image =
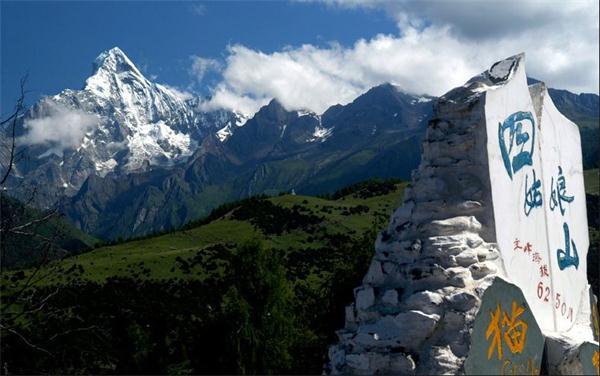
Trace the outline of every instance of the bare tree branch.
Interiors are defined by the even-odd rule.
[[[15,330],[10,328],[5,327],[4,325],[0,323],[0,328],[16,335],[28,346],[37,350],[45,353],[52,357],[55,357],[52,353],[47,350],[43,348],[33,344],[26,339],[25,337]]]
[[[11,135],[11,139],[9,149],[7,154],[8,162],[4,167],[7,170],[2,174],[2,178],[0,178],[0,185],[2,189],[12,170],[14,162],[15,157],[16,139],[16,130],[17,122],[19,115],[23,112],[24,108],[25,92],[24,88],[26,83],[27,77],[23,77],[20,82],[20,96],[15,107],[14,113],[6,119],[1,122],[0,125],[3,125],[12,122],[11,127],[9,131]]]
[[[65,335],[67,335],[74,332],[78,332],[91,330],[99,327],[95,326],[97,325],[93,325],[88,327],[82,328],[77,328],[64,331],[66,332],[58,333],[49,338],[49,341],[52,341],[58,337]]]
[[[53,228],[49,235],[45,228],[39,227],[59,214],[56,209],[44,212],[31,211],[28,207],[35,199],[36,187],[33,187],[32,194],[29,198],[21,202],[4,199],[3,194],[6,189],[5,185],[10,177],[14,173],[15,163],[25,157],[24,148],[16,149],[17,125],[25,111],[25,87],[27,76],[20,80],[20,96],[17,101],[14,112],[7,118],[0,122],[0,133],[4,136],[0,140],[0,270],[4,271],[4,263],[7,239],[9,244],[24,237],[29,237],[40,239],[33,249],[40,257],[32,268],[26,271],[21,280],[17,279],[9,296],[0,295],[0,299],[4,299],[0,305],[0,331],[13,334],[29,347],[53,357],[51,352],[27,339],[20,329],[24,329],[19,323],[22,316],[33,315],[43,310],[47,310],[51,299],[59,293],[60,288],[47,294],[39,294],[42,290],[34,289],[41,281],[55,274],[58,267],[50,265],[51,253],[55,248],[55,244],[60,232],[58,227]],[[94,327],[72,329],[52,336],[51,340],[73,332],[90,330]],[[20,190],[24,183],[21,182],[11,188]],[[6,362],[4,366],[6,371]]]
[[[52,210],[52,211],[43,217],[38,219],[33,220],[21,225],[5,230],[0,229],[0,231],[12,232],[17,233],[21,230],[39,223],[45,222],[57,214],[56,210]],[[27,235],[33,235],[31,234],[24,234]]]

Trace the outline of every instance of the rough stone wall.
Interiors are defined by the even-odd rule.
[[[403,204],[392,215],[387,229],[380,234],[375,245],[376,251],[362,285],[354,290],[355,302],[346,308],[344,328],[337,332],[338,342],[329,349],[330,362],[324,371],[333,374],[462,374],[471,346],[474,321],[480,309],[484,292],[497,277],[509,279],[497,241],[494,207],[500,212],[505,209],[500,202],[492,202],[492,187],[487,129],[494,129],[486,123],[487,100],[507,111],[513,108],[506,101],[518,102],[518,107],[530,107],[536,113],[538,130],[541,122],[545,89],[542,84],[527,88],[522,55],[517,55],[496,63],[487,71],[441,97],[436,105],[423,144],[422,163],[413,174],[411,185],[406,189]],[[581,368],[583,357],[578,350],[565,358],[561,354],[570,349],[580,349],[583,338],[592,337],[584,306],[573,328],[567,333],[543,333],[548,345],[546,367],[560,373]],[[507,89],[503,97],[497,95],[499,88]]]
[[[498,262],[499,254],[494,243],[493,211],[487,161],[484,105],[485,96],[477,94],[477,89],[484,84],[485,76],[478,76],[461,88],[453,90],[439,100],[425,136],[421,166],[414,172],[411,186],[406,190],[402,206],[392,215],[388,228],[379,235],[376,244],[376,252],[362,286],[355,290],[355,302],[346,309],[346,327],[338,332],[339,343],[330,349],[329,373],[379,373],[426,374],[459,373],[470,348],[469,329],[479,308],[481,295],[501,266]]]

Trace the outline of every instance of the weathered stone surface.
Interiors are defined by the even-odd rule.
[[[515,166],[522,171],[507,178],[505,166],[512,166],[514,154],[523,147],[512,147],[507,158],[500,156],[503,146],[498,140],[504,121],[512,119],[520,112],[535,112],[539,132],[541,122],[564,122],[543,90],[527,87],[523,55],[517,55],[495,64],[487,71],[445,94],[437,102],[424,139],[421,165],[412,173],[412,183],[404,192],[403,204],[392,214],[388,226],[376,239],[374,257],[360,287],[355,290],[355,308],[346,311],[345,329],[330,354],[330,363],[326,369],[331,373],[452,374],[477,371],[493,373],[539,373],[543,338],[532,313],[541,312],[543,326],[548,329],[555,326],[564,332],[568,324],[573,326],[566,336],[571,338],[590,331],[589,306],[577,306],[578,293],[550,290],[549,278],[564,281],[557,273],[558,265],[551,267],[553,275],[543,276],[541,292],[548,295],[548,302],[538,297],[539,267],[556,260],[556,247],[565,248],[564,243],[547,243],[546,228],[541,216],[548,216],[547,202],[552,196],[545,190],[542,195],[545,207],[539,207],[530,221],[526,200],[535,201],[534,191],[528,197],[523,190],[533,184],[533,175],[524,182],[524,175],[535,168],[542,178],[540,158]],[[490,338],[481,328],[490,317],[490,308],[482,299],[487,293],[498,276],[515,283],[523,292],[515,303],[526,310],[518,317],[528,321],[527,347],[509,357],[510,348],[505,348],[501,360],[488,356]],[[582,288],[581,277],[575,270],[585,271],[584,257],[586,245],[579,226],[576,238],[581,265],[576,269],[574,262],[564,274],[577,279],[577,289]],[[513,314],[511,302],[501,302],[500,329],[505,330],[502,319]],[[529,124],[523,120],[512,128],[510,141]],[[548,172],[558,160],[546,154]],[[517,142],[533,144],[532,136],[523,136]],[[580,171],[575,160],[570,162],[570,171]],[[553,310],[556,305],[565,313],[561,318]],[[545,142],[557,136],[546,130]],[[543,180],[542,190],[552,185],[548,178]],[[544,253],[545,259],[533,258],[535,251]],[[565,124],[563,132],[573,132],[572,124]],[[514,234],[523,237],[514,247]],[[570,133],[563,138],[574,141],[576,136]],[[579,311],[587,313],[585,320],[577,315]],[[581,206],[572,206],[581,217]],[[501,190],[496,187],[498,182],[506,186]],[[533,245],[522,249],[530,239]],[[568,323],[567,312],[574,312]],[[567,300],[570,307],[560,307]],[[464,367],[468,355],[470,366]]]
[[[470,266],[469,270],[473,279],[479,279],[491,274],[496,274],[497,268],[494,263],[488,262],[480,262],[482,263],[477,263]]]
[[[600,374],[600,355],[598,343],[586,341],[578,343],[573,343],[571,339],[560,336],[549,336],[547,340],[546,348],[549,359],[548,366],[548,370],[551,374],[570,375],[596,375]]]
[[[456,217],[443,220],[434,220],[429,223],[426,228],[425,234],[438,235],[449,235],[454,234],[457,232],[478,232],[481,228],[481,224],[472,216],[463,216],[461,217]]]
[[[389,371],[395,374],[410,375],[414,373],[415,369],[415,364],[410,355],[400,354],[396,353],[389,355],[390,361],[389,367]]]
[[[363,371],[369,370],[369,358],[367,353],[363,353],[359,354],[351,354],[346,356],[345,359],[349,367],[350,367],[356,370],[365,370]]]
[[[421,370],[420,374],[441,375],[450,375],[459,373],[461,364],[461,359],[455,355],[449,346],[441,347],[443,346],[434,346],[431,350]]]
[[[422,291],[413,294],[406,298],[404,302],[404,307],[409,310],[419,310],[427,314],[438,314],[442,311],[441,305],[443,302],[443,297],[438,293],[430,291]]]
[[[394,289],[390,289],[392,290],[386,290],[382,297],[381,301],[385,304],[394,305],[394,306],[398,304],[398,292]]]
[[[467,374],[474,375],[521,374],[539,374],[544,346],[544,337],[520,288],[497,276],[491,285],[486,289],[481,302],[481,306],[474,323],[471,335],[471,348],[465,363],[465,370]]]
[[[448,307],[455,310],[460,311],[467,311],[474,307],[478,303],[479,299],[473,294],[469,292],[465,291],[460,291],[447,297],[446,299],[448,303]]]
[[[429,337],[435,328],[437,323],[439,320],[439,315],[432,314],[428,314],[415,310],[401,313],[396,316],[394,320],[404,334],[405,338],[406,346],[413,346],[416,344],[412,344],[408,341],[420,342]]]
[[[338,346],[331,346],[329,349],[328,356],[332,364],[340,365],[345,363],[346,361],[346,355],[344,350]]]
[[[361,310],[365,310],[369,308],[373,305],[375,300],[374,291],[372,287],[362,288],[357,290],[356,295],[356,305],[357,309]]]
[[[345,326],[350,329],[355,329],[356,325],[356,317],[353,303],[345,308]]]
[[[381,263],[376,260],[372,260],[371,264],[368,271],[363,280],[363,284],[382,284],[384,280],[384,275],[382,269]]]
[[[585,342],[578,348],[578,359],[581,364],[581,369],[583,372],[579,374],[588,375],[600,375],[600,352],[598,343]],[[572,373],[563,372],[563,374],[574,374]]]

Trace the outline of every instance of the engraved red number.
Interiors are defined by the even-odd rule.
[[[558,293],[556,293],[556,300],[555,309],[558,309],[560,306],[560,294]]]
[[[538,283],[537,290],[537,294],[539,299],[542,299],[543,293],[543,283],[541,281]]]
[[[546,294],[544,298],[544,302],[548,302],[549,300],[550,293],[550,289],[549,287],[545,287],[545,290]]]

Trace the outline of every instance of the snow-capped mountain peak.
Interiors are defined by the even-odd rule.
[[[231,111],[222,111],[202,112],[196,104],[198,98],[189,98],[165,85],[161,85],[148,80],[120,48],[116,47],[101,53],[95,60],[93,74],[87,79],[83,90],[67,89],[56,95],[44,98],[33,107],[24,123],[24,144],[35,145],[40,152],[35,155],[33,165],[24,169],[33,171],[49,164],[57,171],[56,178],[67,190],[66,194],[75,194],[90,174],[103,176],[111,172],[123,174],[156,166],[169,166],[183,161],[193,154],[196,148],[209,133],[215,133],[227,126],[232,130],[244,120]],[[65,128],[64,132],[72,134],[67,125],[78,129],[82,128],[76,119],[90,119],[89,126],[77,133],[81,137],[71,136],[68,144],[59,141],[62,150],[51,149],[46,136],[43,140],[31,136],[35,134],[59,134],[58,130]],[[75,124],[66,124],[65,119],[74,119]],[[48,149],[56,155],[50,159]]]
[[[104,98],[108,98],[124,86],[128,86],[151,87],[152,83],[148,81],[134,64],[121,49],[115,47],[111,49],[103,52],[94,60],[94,73],[86,81],[85,90],[90,92],[99,97]]]
[[[102,70],[117,73],[125,72],[130,71],[139,76],[144,77],[133,63],[122,50],[118,47],[114,47],[111,49],[103,52],[95,59],[94,64],[95,71]]]
[[[235,132],[235,128],[242,127],[248,119],[249,117],[240,112],[235,112],[235,111],[231,114],[235,115],[230,119],[232,120],[227,121],[225,126],[218,130],[216,133],[217,138],[222,142],[224,142]]]

